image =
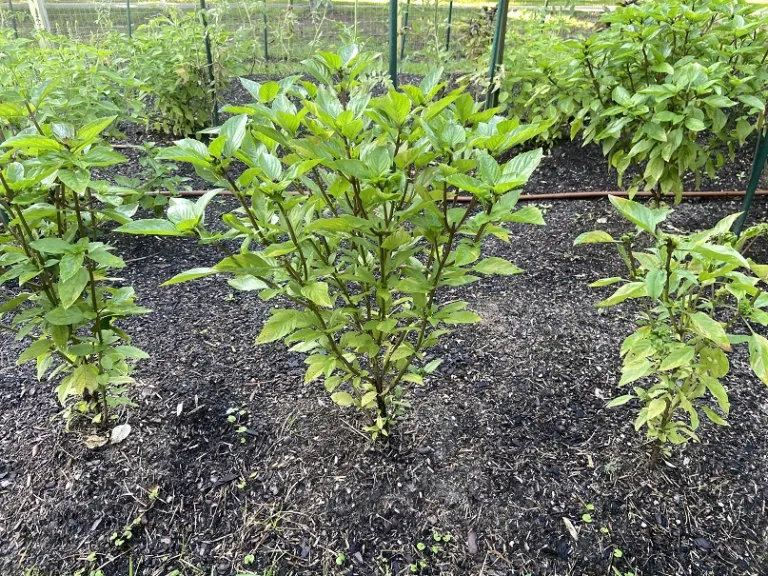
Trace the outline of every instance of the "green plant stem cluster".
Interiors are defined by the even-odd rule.
[[[735,345],[748,344],[752,369],[763,382],[768,384],[768,340],[754,329],[768,325],[768,297],[761,286],[768,278],[768,266],[756,263],[742,254],[747,241],[766,231],[764,226],[748,231],[739,241],[729,232],[739,214],[730,215],[708,230],[688,235],[670,234],[660,226],[670,213],[668,209],[653,209],[629,200],[611,196],[611,202],[619,213],[636,227],[636,231],[615,239],[603,230],[584,233],[576,240],[576,244],[609,243],[615,245],[627,268],[627,276],[606,278],[593,283],[593,287],[621,284],[613,294],[599,303],[598,307],[610,307],[635,299],[642,306],[637,316],[637,330],[624,341],[621,348],[623,364],[620,386],[632,386],[632,391],[611,401],[608,406],[619,406],[636,399],[643,404],[635,421],[635,429],[646,428],[649,439],[655,442],[654,460],[666,443],[677,444],[699,439],[700,411],[714,424],[725,425],[730,406],[727,390],[722,381],[730,371],[728,355]],[[649,237],[650,247],[643,248],[642,236]],[[710,406],[709,399],[714,400],[717,408]],[[651,383],[646,389],[641,382]]]
[[[336,404],[356,407],[371,417],[367,430],[374,436],[388,433],[389,424],[404,410],[408,390],[437,368],[440,360],[426,361],[425,353],[454,325],[479,321],[464,301],[441,303],[441,289],[477,281],[485,274],[517,274],[521,269],[497,257],[481,259],[481,241],[489,234],[508,241],[507,222],[544,224],[537,208],[515,209],[520,190],[541,159],[541,150],[523,153],[500,165],[493,157],[536,136],[545,125],[525,125],[496,116],[496,110],[483,111],[462,88],[447,93],[438,70],[427,76],[420,86],[408,86],[373,99],[357,79],[371,68],[375,57],[351,45],[336,53],[322,53],[303,64],[316,83],[298,82],[293,78],[262,84],[241,80],[254,99],[253,105],[227,108],[233,115],[208,144],[186,138],[164,153],[166,159],[194,164],[197,173],[215,186],[232,191],[240,207],[223,217],[227,230],[219,234],[206,229],[204,215],[210,195],[197,202],[172,199],[166,220],[134,221],[119,231],[140,234],[198,235],[203,243],[214,243],[227,253],[216,266],[188,271],[167,282],[173,283],[221,273],[235,276],[228,282],[238,290],[257,291],[264,301],[277,297],[293,306],[274,309],[257,342],[285,341],[293,350],[308,353],[305,383],[321,378]],[[231,165],[236,158],[247,168],[235,177]],[[466,207],[456,203],[462,193],[473,197]]]
[[[619,8],[601,19],[601,27],[588,37],[560,42],[551,35],[540,35],[522,57],[513,52],[508,68],[507,83],[512,113],[554,119],[553,128],[546,136],[555,138],[570,126],[571,139],[580,134],[585,143],[598,142],[621,178],[631,166],[637,173],[630,184],[630,192],[643,188],[653,191],[658,202],[666,194],[674,195],[676,204],[681,198],[684,177],[692,173],[698,182],[704,172],[711,178],[754,130],[763,128],[768,86],[768,18],[756,7],[743,0],[731,1],[672,0],[667,2],[644,1]]]
[[[132,288],[115,286],[109,273],[125,266],[123,260],[112,253],[112,247],[98,240],[99,225],[108,221],[126,222],[136,209],[135,194],[91,179],[91,169],[120,163],[125,159],[100,141],[99,136],[114,121],[114,117],[100,119],[76,129],[65,123],[42,124],[31,114],[32,129],[24,130],[0,143],[0,207],[4,216],[0,222],[0,284],[18,283],[0,306],[0,329],[11,332],[16,340],[30,341],[17,363],[36,362],[37,378],[60,379],[56,391],[67,419],[76,413],[83,413],[104,427],[109,423],[112,408],[129,403],[125,386],[131,382],[129,360],[148,357],[144,352],[130,345],[130,337],[115,325],[121,318],[149,311],[136,305]],[[41,103],[37,101],[26,103],[31,111]]]

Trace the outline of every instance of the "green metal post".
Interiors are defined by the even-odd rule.
[[[508,7],[508,0],[498,0],[495,27],[489,71],[489,85],[486,100],[486,109],[490,108],[494,106],[498,95],[494,88],[495,73],[498,62],[503,56],[503,37],[505,33]]]
[[[410,0],[407,0],[403,23],[403,28],[401,37],[400,54],[400,61],[402,61],[404,57],[405,46],[406,36],[406,32],[408,24],[409,12],[410,4]]]
[[[131,7],[130,0],[126,0],[127,20],[127,25],[128,37],[131,38],[132,36],[132,22]]]
[[[758,138],[750,176],[742,205],[742,214],[734,225],[733,231],[737,236],[741,234],[757,189],[768,158],[768,127],[766,127],[765,132],[758,131]]]
[[[266,62],[269,59],[268,46],[268,28],[267,19],[266,4],[265,0],[264,6],[263,19],[264,27],[263,31],[264,53],[264,58]]]
[[[397,51],[397,28],[398,0],[389,0],[389,72],[393,86],[397,89],[397,74],[398,70]]]
[[[208,29],[206,14],[206,0],[200,0],[201,14],[201,20],[204,30],[204,40],[209,80],[213,104],[212,114],[213,120],[213,124],[217,126],[219,123],[219,118],[215,82],[215,73],[213,63],[210,35]]]
[[[11,20],[12,27],[14,32],[14,37],[18,39],[18,31],[17,27],[16,18],[13,7],[12,0],[8,0],[8,4],[10,12],[9,16]]]
[[[446,51],[449,51],[451,34],[452,17],[453,5],[453,0],[450,0],[449,5],[448,16],[447,20],[446,41]]]

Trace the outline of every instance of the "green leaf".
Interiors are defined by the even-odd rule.
[[[179,231],[173,223],[167,220],[159,219],[148,219],[144,220],[138,220],[132,221],[117,228],[116,231],[129,234],[144,235],[169,236],[183,236],[183,233]]]
[[[646,286],[644,282],[632,282],[623,285],[616,290],[610,297],[596,304],[599,307],[608,307],[613,306],[631,298],[638,298],[647,296]]]
[[[185,228],[190,229],[194,227],[200,219],[200,215],[195,204],[189,200],[184,198],[171,198],[167,213],[167,219],[174,225],[174,229],[180,229]]]
[[[724,108],[734,106],[738,103],[725,96],[717,95],[713,95],[703,99],[703,102],[713,107],[718,108]]]
[[[85,317],[80,309],[76,307],[62,308],[64,307],[58,307],[45,314],[44,319],[54,326],[61,326],[76,325],[82,322]]]
[[[573,244],[576,245],[596,243],[606,243],[617,242],[609,233],[599,230],[595,230],[593,231],[585,232],[579,235],[575,240]]]
[[[95,120],[85,125],[78,131],[77,138],[80,140],[89,140],[98,136],[116,119],[116,115],[111,117],[103,118]]]
[[[74,246],[65,240],[58,238],[44,238],[30,242],[30,246],[39,252],[46,254],[61,254],[73,252],[76,250]]]
[[[256,291],[268,288],[268,285],[263,281],[251,275],[244,275],[228,280],[228,284],[233,288],[240,291]]]
[[[274,181],[279,181],[282,175],[282,167],[279,159],[268,153],[264,153],[259,158],[259,165],[268,179]]]
[[[689,315],[690,326],[692,330],[701,336],[709,340],[725,351],[731,351],[731,346],[729,342],[725,331],[721,323],[713,319],[703,312],[696,312]]]
[[[650,209],[640,203],[627,199],[615,196],[609,196],[609,200],[614,206],[625,218],[650,234],[655,236],[657,226],[666,218],[670,211],[666,209]]]
[[[95,246],[91,244],[87,253],[88,257],[99,265],[106,268],[125,268],[125,263],[121,258],[110,253],[107,246]]]
[[[39,153],[49,151],[54,151],[58,150],[62,147],[57,141],[52,138],[40,135],[29,135],[19,134],[8,139],[0,145],[2,147],[18,149],[32,149]]]
[[[649,421],[654,419],[662,415],[665,411],[667,407],[667,401],[661,398],[654,398],[651,402],[648,407],[648,413],[647,418]]]
[[[280,243],[271,244],[267,246],[263,252],[263,256],[270,258],[274,258],[288,254],[296,251],[296,245],[292,241],[288,240],[288,241]]]
[[[527,181],[539,165],[543,156],[543,151],[540,147],[520,154],[516,156],[503,165],[503,178],[512,175],[523,180]]]
[[[205,267],[201,267],[199,268],[195,268],[188,270],[176,275],[160,285],[162,286],[168,286],[197,279],[219,273],[215,268]]]
[[[693,361],[695,354],[695,348],[685,345],[676,346],[664,359],[659,366],[659,371],[669,371],[691,363]]]
[[[0,316],[16,308],[21,304],[27,301],[33,295],[30,293],[22,293],[4,302],[0,306]]]
[[[644,125],[645,132],[652,138],[657,141],[663,142],[667,142],[667,135],[664,129],[661,125],[651,121]]]
[[[443,360],[441,359],[434,359],[427,364],[421,369],[427,374],[431,374],[442,364]]]
[[[77,274],[83,265],[85,253],[81,252],[73,254],[67,254],[63,255],[59,263],[60,281],[66,281],[73,277],[76,273]]]
[[[765,102],[756,96],[752,95],[741,95],[736,97],[744,104],[753,108],[754,109],[759,111],[764,110],[766,106]]]
[[[273,311],[271,316],[260,333],[256,341],[257,344],[273,342],[286,336],[296,330],[299,312],[295,310],[283,309],[278,309]]]
[[[233,156],[239,149],[242,144],[246,134],[246,129],[248,118],[246,115],[240,115],[229,118],[222,126],[219,133],[226,138],[223,151],[223,155],[228,158]]]
[[[329,295],[328,284],[324,282],[315,282],[301,288],[301,294],[319,306],[330,308],[334,305]]]
[[[692,117],[688,117],[685,121],[685,125],[690,131],[698,132],[702,131],[706,129],[706,124],[702,120]]]
[[[654,299],[658,299],[662,295],[667,276],[666,271],[656,268],[647,271],[645,281],[646,289],[648,296]]]
[[[478,322],[482,320],[480,316],[470,311],[465,310],[453,312],[444,317],[440,318],[441,321],[449,325],[462,324],[469,324]]]
[[[121,345],[116,347],[113,349],[127,358],[138,359],[147,359],[150,357],[147,353],[140,349],[136,347],[128,345]]]
[[[91,181],[90,174],[87,170],[58,170],[57,175],[58,179],[66,186],[78,194],[83,194],[86,190]]]
[[[393,111],[392,118],[398,125],[402,125],[406,121],[411,110],[411,102],[409,98],[403,94],[392,89],[389,90],[388,97],[392,105],[391,111]]]
[[[625,107],[631,105],[631,96],[629,92],[621,85],[617,85],[612,92],[612,97],[615,102],[621,106]]]
[[[666,74],[674,74],[674,69],[671,64],[665,62],[661,62],[651,66],[651,70],[654,72]]]
[[[280,87],[278,83],[273,81],[269,81],[259,87],[258,95],[261,100],[267,103],[271,102],[278,95],[280,91]]]
[[[360,402],[361,408],[372,407],[377,398],[378,394],[375,390],[373,390],[363,395]],[[402,379],[405,380],[405,378]]]
[[[352,226],[348,222],[341,218],[320,218],[307,225],[304,229],[305,232],[314,232],[318,231],[325,232],[350,232],[353,230]]]
[[[343,392],[335,392],[331,397],[332,401],[338,405],[343,407],[347,407],[356,404],[354,399],[349,393]]]
[[[309,365],[306,371],[304,379],[304,385],[316,379],[324,373],[325,369],[325,362],[317,362]]]
[[[754,332],[749,340],[750,364],[755,374],[764,384],[768,385],[768,339]]]
[[[623,386],[650,375],[654,373],[654,368],[651,362],[644,358],[626,365],[622,366],[622,378],[620,379],[619,386]]]
[[[624,280],[622,277],[610,277],[608,278],[603,278],[589,284],[589,287],[592,288],[602,287],[615,284]]]
[[[382,247],[386,250],[394,250],[402,247],[411,242],[412,238],[410,233],[401,229],[386,237],[382,243]]]
[[[728,414],[730,409],[730,404],[727,391],[723,385],[718,379],[703,375],[702,374],[701,380],[710,392],[716,399],[721,410],[726,414]]]
[[[743,255],[737,250],[731,246],[727,245],[723,245],[706,243],[696,247],[691,251],[696,253],[701,254],[709,258],[721,261],[730,264],[734,264],[749,269],[750,267],[749,263]]]
[[[474,245],[463,243],[456,247],[454,263],[458,266],[464,266],[474,262],[480,257],[480,248],[478,245]]]
[[[21,353],[17,360],[17,365],[20,365],[37,358],[49,352],[53,347],[53,343],[51,340],[43,338],[34,342]]]
[[[89,282],[89,274],[87,269],[83,267],[73,276],[65,281],[58,282],[58,293],[61,301],[62,307],[67,308],[71,306],[81,297]]]
[[[606,408],[611,408],[620,406],[625,404],[635,398],[635,396],[631,394],[626,394],[628,395],[623,395],[615,398],[610,401],[606,404]]]
[[[542,226],[546,224],[541,211],[537,206],[528,205],[504,218],[504,220],[508,222],[529,224]]]
[[[92,391],[96,389],[98,385],[98,369],[95,365],[89,364],[82,364],[73,371],[71,378],[72,378],[69,392],[74,394],[81,395],[87,390]]]
[[[718,425],[724,426],[728,426],[728,423],[719,415],[707,406],[702,406],[702,409],[710,421]]]
[[[480,262],[471,269],[474,271],[485,274],[512,275],[521,273],[523,270],[502,258],[496,257],[490,257],[480,261]]]

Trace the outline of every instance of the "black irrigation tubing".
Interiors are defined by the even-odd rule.
[[[519,197],[518,201],[576,200],[585,199],[602,198],[612,196],[628,197],[629,193],[625,191],[579,191],[577,192],[567,192],[532,194],[524,194]],[[745,191],[737,190],[724,190],[722,191],[688,191],[682,193],[683,197],[694,198],[740,198],[745,196]],[[186,190],[176,193],[181,197],[200,197],[211,190]],[[653,193],[645,191],[635,192],[634,197],[653,197]],[[472,196],[458,196],[456,200],[461,203],[467,203],[472,200]],[[768,196],[768,190],[756,190],[754,194],[758,196]],[[230,191],[222,189],[221,195],[233,195]],[[166,191],[156,191],[153,193],[171,195]]]

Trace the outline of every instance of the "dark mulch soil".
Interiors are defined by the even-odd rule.
[[[259,574],[407,574],[411,563],[424,558],[423,574],[520,575],[615,574],[611,568],[640,575],[764,575],[768,566],[768,442],[768,390],[751,375],[745,352],[734,352],[728,380],[733,412],[728,429],[703,424],[702,443],[681,448],[656,471],[648,471],[647,449],[631,425],[637,405],[605,410],[605,399],[617,394],[620,342],[631,330],[631,318],[619,308],[600,313],[591,305],[611,289],[589,290],[588,281],[621,272],[617,260],[606,246],[571,248],[578,233],[598,227],[618,232],[625,228],[604,200],[546,204],[547,227],[515,227],[511,243],[491,242],[484,252],[512,259],[528,271],[522,275],[487,280],[442,294],[445,299],[466,298],[485,321],[457,331],[435,351],[446,360],[412,399],[413,407],[389,444],[369,445],[354,413],[331,404],[321,384],[302,385],[303,357],[278,344],[256,347],[252,344],[272,305],[248,293],[235,293],[214,278],[160,289],[157,284],[183,269],[215,263],[219,255],[188,240],[117,236],[113,238],[129,265],[123,276],[153,312],[124,326],[153,357],[137,366],[134,406],[119,416],[134,429],[123,443],[92,451],[82,443],[89,430],[64,431],[62,421],[49,421],[58,408],[49,383],[37,383],[32,368],[14,366],[21,346],[0,335],[0,575],[17,576],[34,567],[43,575],[70,576],[77,568],[100,565],[105,576],[127,576],[130,560],[136,575],[235,575],[247,554],[254,555],[249,568]],[[705,227],[739,207],[732,201],[689,202],[679,209],[670,223],[685,230]],[[453,537],[435,552],[418,553],[417,543],[431,541],[433,530]],[[228,408],[244,408],[245,443],[227,418]],[[132,538],[119,547],[109,537],[137,519]],[[768,207],[760,198],[754,216],[765,221]],[[573,523],[579,539],[569,536],[564,519]],[[581,519],[591,503],[591,523]],[[764,244],[755,257],[768,260]],[[84,559],[95,552],[92,566]]]

